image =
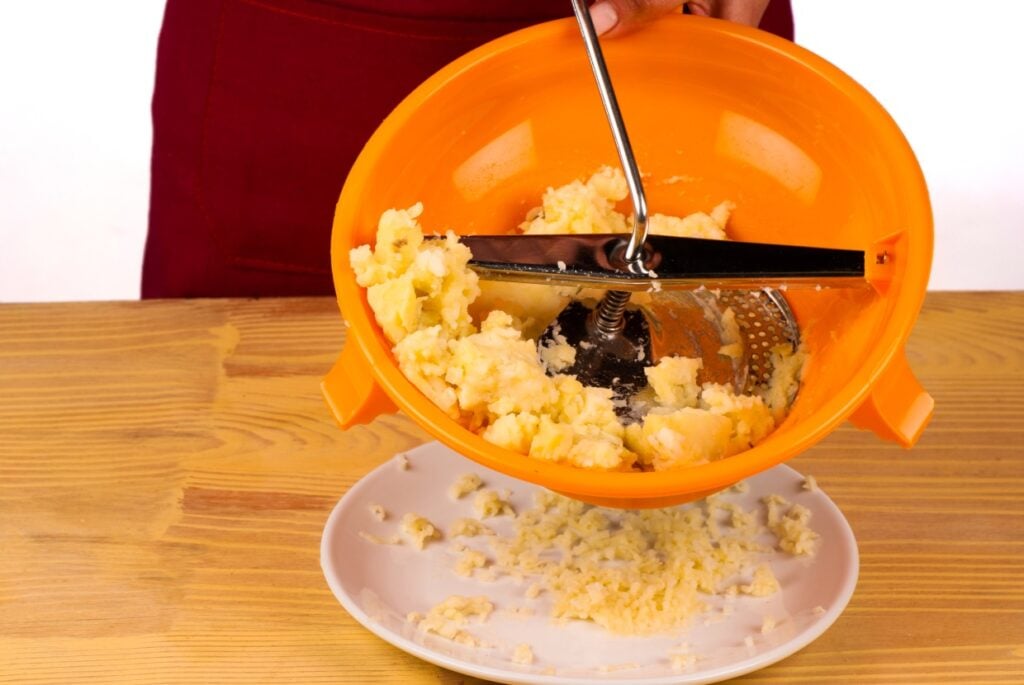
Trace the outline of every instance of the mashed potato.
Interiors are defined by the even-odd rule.
[[[645,371],[655,399],[643,421],[625,427],[616,414],[612,390],[584,386],[574,377],[559,372],[572,365],[576,352],[562,338],[539,349],[536,338],[569,299],[565,292],[553,287],[500,284],[481,284],[467,264],[472,254],[450,230],[442,240],[426,241],[419,219],[424,208],[419,204],[405,210],[386,210],[379,220],[375,246],[364,245],[350,251],[350,264],[386,337],[392,342],[394,356],[403,374],[438,407],[491,443],[542,460],[604,470],[664,470],[688,467],[746,450],[765,437],[783,417],[795,389],[802,357],[773,350],[776,376],[766,397],[737,394],[730,385],[697,384],[701,359],[666,357]],[[579,180],[545,191],[541,206],[530,211],[520,228],[530,234],[626,232],[628,218],[614,208],[629,192],[620,170],[605,166],[584,182]],[[656,214],[650,217],[650,232],[658,234],[723,239],[732,204],[725,202],[708,212],[679,217]],[[729,329],[724,354],[737,355],[738,335]]]

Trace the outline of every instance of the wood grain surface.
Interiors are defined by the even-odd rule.
[[[98,682],[157,683],[458,683],[478,681],[426,664],[390,646],[356,624],[333,598],[318,568],[319,538],[327,513],[347,488],[380,462],[429,438],[401,414],[344,432],[337,430],[319,395],[318,382],[334,360],[345,334],[333,299],[299,299],[0,305],[0,683]],[[1024,683],[1024,293],[931,293],[909,345],[909,361],[937,402],[934,420],[917,447],[906,452],[846,425],[790,464],[813,475],[845,512],[859,540],[863,565],[853,602],[832,628],[804,651],[740,680],[755,683]]]

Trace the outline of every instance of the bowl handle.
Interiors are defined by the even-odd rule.
[[[375,380],[369,363],[354,340],[350,338],[345,341],[338,360],[321,382],[321,390],[327,404],[341,428],[346,429],[354,425],[368,423],[382,413],[393,413],[397,411],[397,407]]]
[[[895,442],[905,448],[910,448],[916,443],[932,416],[935,401],[923,388],[914,375],[906,359],[905,350],[901,349],[881,375],[865,401],[850,417],[851,422],[859,428],[870,430],[884,440]]]

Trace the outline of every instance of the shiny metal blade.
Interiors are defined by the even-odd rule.
[[[473,255],[470,265],[482,278],[563,285],[583,285],[630,291],[709,288],[752,289],[783,286],[795,288],[824,286],[841,287],[865,285],[865,251],[855,250],[650,235],[646,240],[642,262],[628,266],[623,257],[628,238],[625,234],[481,235],[460,236],[460,241],[469,247]]]

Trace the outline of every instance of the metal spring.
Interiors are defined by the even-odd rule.
[[[630,292],[610,290],[605,295],[596,309],[595,323],[597,331],[603,335],[609,337],[618,333],[624,325],[624,314],[625,308],[630,298]]]

